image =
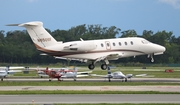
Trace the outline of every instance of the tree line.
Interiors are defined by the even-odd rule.
[[[61,41],[65,42],[79,40],[81,38],[85,40],[102,39],[114,38],[131,37],[142,37],[150,41],[151,42],[159,44],[166,47],[166,52],[162,55],[158,55],[154,57],[155,61],[155,63],[179,63],[180,61],[180,36],[176,37],[173,33],[174,32],[159,31],[155,33],[151,30],[143,30],[142,35],[138,35],[135,30],[129,30],[121,31],[121,29],[116,27],[116,26],[107,27],[103,27],[99,24],[95,25],[89,25],[83,24],[73,27],[72,27],[68,30],[62,30],[58,29],[53,31],[46,29],[57,41]],[[18,30],[5,32],[4,30],[0,30],[0,63],[24,63],[33,64],[37,63],[38,64],[49,63],[66,62],[63,60],[58,60],[50,56],[46,56],[40,55],[40,52],[36,50],[36,49],[26,30]],[[126,58],[124,58],[111,62],[116,63],[138,62],[143,63],[150,63],[150,59],[147,58],[147,54],[143,56],[132,57]]]

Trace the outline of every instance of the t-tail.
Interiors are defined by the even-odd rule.
[[[6,76],[8,74],[9,68],[11,66],[6,66],[5,70]]]
[[[19,24],[9,24],[6,26],[17,26],[24,27],[28,30],[27,31],[29,34],[37,49],[40,50],[46,47],[57,44],[57,41],[47,32],[43,26],[43,23],[39,21],[32,21],[34,22],[30,22]]]

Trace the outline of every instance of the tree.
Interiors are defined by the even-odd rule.
[[[121,38],[126,37],[137,37],[137,34],[135,30],[128,30],[120,32],[122,33]]]

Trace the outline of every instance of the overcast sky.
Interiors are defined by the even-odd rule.
[[[119,28],[123,31],[133,29],[138,33],[136,34],[142,35],[143,30],[151,30],[155,33],[158,31],[166,30],[167,32],[172,31],[175,36],[180,37],[180,0],[0,0],[0,30],[10,31],[17,30],[25,30],[21,27],[9,27],[4,25],[14,23],[20,23],[32,21],[41,21],[44,23],[44,27],[49,29],[52,31],[59,29],[67,30],[74,26],[85,24],[89,25],[94,24],[102,24],[103,27],[115,26]]]

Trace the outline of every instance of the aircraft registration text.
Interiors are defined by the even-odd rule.
[[[39,42],[46,42],[51,41],[51,38],[41,38],[36,40]]]

